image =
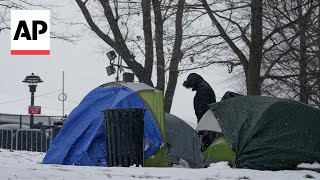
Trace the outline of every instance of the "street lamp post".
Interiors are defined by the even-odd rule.
[[[32,74],[26,77],[22,82],[30,84],[28,85],[31,93],[31,106],[34,106],[34,93],[36,92],[36,88],[38,83],[42,83],[43,82],[40,78],[40,77],[36,75],[33,72]],[[32,130],[34,123],[34,116],[32,113],[30,116],[30,127]]]

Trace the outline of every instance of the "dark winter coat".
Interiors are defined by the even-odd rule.
[[[183,84],[186,88],[192,88],[192,91],[196,91],[196,95],[195,95],[193,103],[194,103],[194,108],[198,123],[201,118],[206,112],[209,108],[209,104],[216,102],[216,99],[215,94],[213,90],[209,84],[199,75],[195,73],[191,73]]]

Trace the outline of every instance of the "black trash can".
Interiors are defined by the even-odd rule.
[[[129,109],[111,109],[103,110],[104,115],[106,124],[107,156],[108,166],[115,166],[128,167],[134,165],[139,166],[139,165],[143,166],[144,158],[144,117],[145,109],[137,108],[131,108]]]

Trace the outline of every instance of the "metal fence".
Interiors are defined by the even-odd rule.
[[[49,145],[51,137],[50,136],[51,134],[49,130],[45,131],[42,131],[38,129],[18,129],[15,135],[15,150],[35,151],[38,152],[47,152]]]
[[[12,149],[13,147],[13,130],[9,129],[0,129],[0,137],[1,139],[0,144],[0,148],[7,149]]]
[[[30,126],[30,115],[3,114],[0,113],[0,148],[14,150],[21,150],[43,152],[47,152],[50,142],[53,138],[52,139],[53,132],[52,134],[52,129],[47,129],[43,127],[53,127],[55,122],[62,121],[65,117],[57,116],[50,116],[34,115],[34,129],[30,129],[29,124]],[[9,126],[4,124],[11,124]]]
[[[16,130],[6,129],[0,129],[0,148],[4,149],[17,150],[33,151],[38,152],[47,152],[50,142],[52,139],[52,130],[50,129],[45,130],[35,129],[20,129]]]
[[[25,115],[7,114],[0,114],[0,124],[14,124],[29,125],[30,123],[30,115]],[[55,122],[57,121],[61,121],[64,118],[60,116],[50,116],[34,115],[34,125],[41,123],[41,124],[46,125],[51,125]]]

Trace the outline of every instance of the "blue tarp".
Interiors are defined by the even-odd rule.
[[[44,164],[61,164],[68,165],[91,166],[107,166],[106,153],[106,137],[104,117],[101,111],[106,109],[121,108],[142,108],[146,109],[144,120],[144,127],[145,149],[144,155],[145,159],[151,156],[161,148],[163,141],[158,127],[149,110],[142,99],[137,93],[126,87],[116,87],[106,88],[98,87],[90,92],[70,114],[67,119],[63,127],[52,142],[48,151],[43,161]]]

